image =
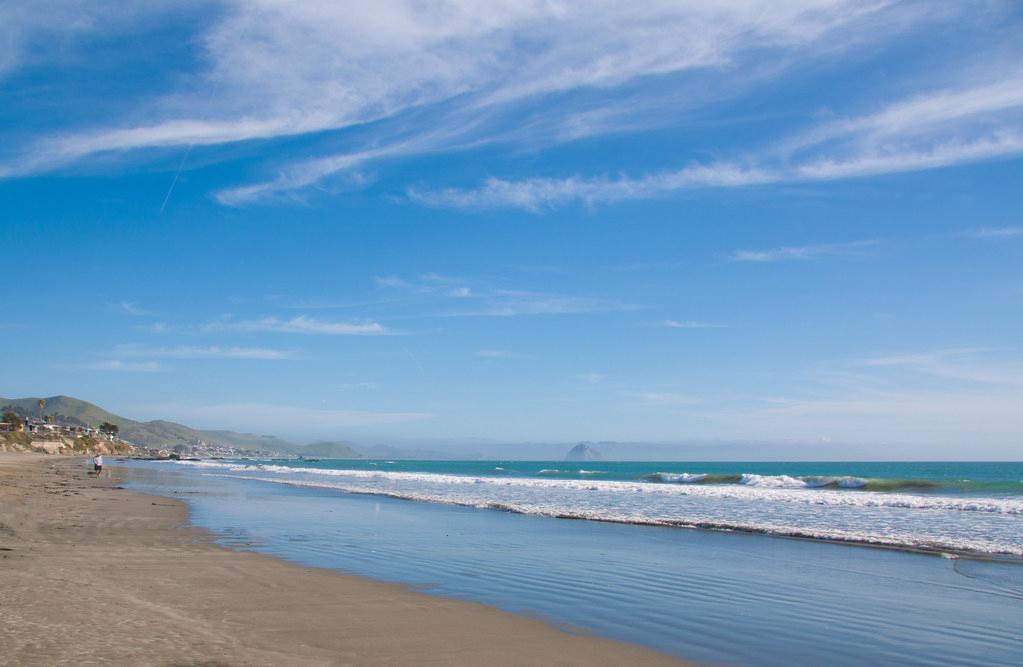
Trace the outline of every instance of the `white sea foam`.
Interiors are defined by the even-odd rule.
[[[932,509],[968,512],[990,512],[1023,516],[1023,499],[927,495],[879,492],[844,493],[836,490],[814,490],[801,480],[786,476],[767,476],[743,475],[751,480],[741,485],[699,485],[691,486],[603,480],[545,479],[511,477],[494,477],[437,473],[342,469],[300,468],[272,464],[248,465],[214,462],[182,462],[181,464],[231,470],[259,470],[275,473],[438,484],[454,486],[471,485],[513,486],[538,489],[596,490],[612,493],[695,496],[769,502],[780,502],[819,505]]]
[[[798,537],[930,551],[941,554],[956,553],[994,554],[1023,557],[1023,544],[1009,539],[979,539],[970,535],[947,535],[927,536],[895,530],[883,532],[850,528],[800,525],[782,520],[767,521],[719,520],[702,517],[666,517],[618,508],[571,507],[550,499],[539,499],[517,502],[463,494],[376,488],[333,480],[309,480],[274,478],[250,475],[232,476],[237,478],[284,484],[301,487],[331,489],[349,493],[386,496],[399,499],[507,511],[528,515],[642,525],[697,528],[761,533],[792,537]]]
[[[649,477],[654,481],[658,481],[672,483],[697,483],[705,481],[709,475],[701,473],[680,473],[658,472]]]
[[[192,461],[188,460],[171,461],[179,465],[203,468],[241,469],[257,469],[265,467],[263,464],[244,464],[226,463],[217,461],[205,460]],[[289,468],[289,470],[295,470],[295,468]]]
[[[803,480],[786,475],[771,475],[743,474],[740,483],[747,486],[765,488],[805,488],[809,485]]]
[[[584,479],[573,479],[348,469],[302,468],[273,464],[190,461],[180,463],[211,474],[415,500],[506,510],[520,513],[640,524],[701,527],[762,532],[954,552],[981,552],[1023,555],[1023,499],[849,490],[861,488],[865,480],[854,478],[805,478],[745,475],[738,484],[701,484],[706,475],[691,473],[660,473],[662,483]]]

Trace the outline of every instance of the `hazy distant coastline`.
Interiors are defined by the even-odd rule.
[[[780,441],[767,438],[754,440],[690,439],[681,438],[675,442],[646,442],[642,441],[524,442],[455,438],[389,438],[387,442],[355,441],[345,438],[322,440],[301,444],[301,439],[288,434],[260,435],[221,429],[200,429],[165,420],[138,421],[115,414],[86,401],[66,396],[45,397],[46,411],[59,423],[94,426],[106,421],[118,425],[121,439],[145,448],[196,456],[233,456],[408,459],[433,460],[561,460],[572,448],[583,447],[599,453],[600,459],[608,461],[914,461],[952,460],[968,461],[1001,460],[979,455],[949,457],[936,454],[933,447],[902,443],[896,450],[886,444],[842,443],[814,441]],[[39,414],[37,397],[16,399],[0,398],[0,411],[13,410],[23,415],[34,416]]]

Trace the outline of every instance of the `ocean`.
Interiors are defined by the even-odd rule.
[[[1023,463],[740,463],[488,461],[215,461],[132,463],[134,488],[181,498],[189,502],[194,522],[215,532],[229,547],[260,550],[305,564],[404,583],[431,593],[479,601],[569,627],[643,644],[693,660],[732,665],[836,664],[904,664],[1023,665]]]

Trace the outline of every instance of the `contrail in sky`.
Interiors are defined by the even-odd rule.
[[[176,172],[173,180],[164,199],[160,208],[160,214],[162,215],[180,175],[184,165],[192,149],[192,144],[189,144],[185,154],[182,159]]]

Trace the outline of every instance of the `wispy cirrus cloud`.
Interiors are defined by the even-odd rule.
[[[1023,425],[1018,406],[1023,398],[1021,393],[967,393],[932,390],[909,391],[905,390],[890,390],[867,395],[826,398],[779,398],[770,400],[770,406],[763,409],[762,413],[794,418],[803,418],[811,416],[846,416],[897,419],[897,427],[890,421],[883,423],[888,433],[901,432],[905,438],[914,433],[929,433],[933,427],[946,430],[952,424],[960,434],[998,432],[1002,428],[1011,433]],[[917,426],[922,416],[935,421],[923,427]]]
[[[636,306],[613,300],[582,296],[560,294],[543,291],[505,288],[436,273],[426,273],[413,280],[392,276],[376,280],[381,287],[406,290],[434,307],[426,316],[452,318],[457,317],[510,317],[534,315],[561,315],[636,310]]]
[[[780,137],[766,149],[727,160],[690,164],[678,169],[653,172],[637,176],[571,176],[560,178],[488,179],[476,187],[431,189],[412,186],[405,192],[411,201],[434,207],[467,208],[515,207],[535,212],[574,202],[591,205],[660,197],[688,190],[748,187],[793,182],[817,182],[925,170],[1023,155],[1023,75],[1017,72],[1007,78],[999,71],[997,82],[965,85],[934,90],[891,103],[877,112],[822,123],[786,138]]]
[[[485,359],[510,359],[519,356],[515,353],[507,350],[489,349],[476,351],[476,356]]]
[[[978,84],[974,78],[959,86],[931,90],[889,104],[878,111],[848,118],[840,118],[820,124],[783,142],[779,147],[788,153],[796,153],[809,148],[850,140],[877,148],[889,141],[904,142],[944,133],[951,129],[963,132],[972,130],[982,132],[997,128],[1007,121],[1015,120],[1012,115],[1023,106],[1023,73],[1013,67],[1007,77],[1004,70],[991,73],[993,80]]]
[[[363,381],[359,382],[354,382],[338,385],[337,389],[344,391],[371,390],[378,389],[380,385],[378,382],[370,381]]]
[[[719,328],[726,328],[728,325],[722,323],[691,320],[664,320],[660,325],[664,327],[674,329],[696,329]]]
[[[700,398],[685,394],[674,392],[662,392],[649,391],[636,393],[636,397],[646,402],[671,405],[697,405],[703,402]]]
[[[101,2],[83,2],[79,0],[40,0],[32,3],[5,2],[0,7],[0,61],[0,78],[16,73],[23,68],[40,66],[58,59],[64,54],[56,54],[52,44],[59,42],[66,48],[77,40],[94,38],[98,35],[108,36],[122,34],[137,28],[140,23],[160,17],[173,6],[163,1],[116,6]]]
[[[121,301],[111,305],[111,309],[124,314],[139,317],[152,315],[153,312],[140,306],[134,301]]]
[[[1023,133],[1012,129],[1004,129],[989,136],[970,139],[947,139],[935,145],[901,150],[879,149],[865,151],[845,157],[830,157],[820,158],[798,166],[789,181],[825,181],[933,169],[988,160],[1017,156],[1023,153]]]
[[[993,351],[987,348],[952,348],[870,358],[860,362],[863,367],[879,369],[899,369],[934,377],[971,383],[1023,386],[1023,367],[1017,364],[1003,362],[995,363],[985,361],[985,355]]]
[[[674,171],[655,173],[636,178],[602,176],[594,178],[573,177],[563,178],[534,178],[515,181],[492,178],[488,179],[478,188],[448,188],[432,190],[412,186],[405,192],[411,201],[429,206],[463,208],[518,207],[534,212],[572,202],[594,205],[654,197],[687,189],[744,186],[770,183],[780,179],[778,175],[763,170],[725,163],[707,165],[693,165]]]
[[[190,346],[156,347],[142,345],[126,344],[117,346],[115,351],[118,355],[128,357],[142,357],[176,359],[229,359],[252,360],[287,360],[299,358],[296,351],[259,347],[227,346]]]
[[[408,146],[399,144],[380,149],[348,153],[301,161],[287,166],[274,178],[270,180],[237,187],[221,189],[213,195],[219,203],[230,206],[242,206],[283,193],[292,193],[317,183],[328,177],[343,173],[347,177],[343,187],[358,189],[366,185],[371,179],[356,169],[373,160],[398,154],[411,152]],[[337,185],[335,179],[335,188],[342,189]]]
[[[495,289],[480,296],[479,307],[452,311],[442,314],[447,317],[512,317],[528,315],[559,315],[634,310],[634,306],[613,301],[585,297],[569,296],[526,290]]]
[[[113,122],[55,128],[20,145],[0,167],[0,175],[15,176],[48,170],[101,154],[122,154],[180,146],[210,146],[352,128],[360,130],[345,150],[323,150],[321,155],[287,157],[272,168],[271,178],[218,191],[219,202],[236,206],[317,186],[330,178],[358,188],[369,179],[361,170],[370,162],[494,143],[515,143],[530,135],[547,145],[605,133],[640,129],[651,121],[636,113],[642,107],[677,110],[681,104],[698,107],[754,84],[776,79],[798,63],[901,38],[906,30],[961,18],[965,10],[905,2],[777,2],[767,6],[739,3],[655,3],[629,8],[616,3],[426,2],[399,0],[359,13],[329,4],[271,2],[226,4],[207,17],[186,43],[195,45],[195,71],[149,99],[134,100]],[[675,187],[736,186],[698,173],[644,178],[618,185],[610,199],[585,188],[591,201],[612,201],[631,196],[654,196]],[[5,16],[10,45],[19,45],[47,27],[28,6]],[[69,15],[58,23],[70,26],[102,10],[101,2],[56,3]],[[139,32],[150,26],[124,17],[185,10],[158,2],[152,9],[114,13]],[[534,200],[496,182],[490,185],[490,197]],[[442,206],[444,198],[416,189],[422,200]],[[696,165],[687,171],[722,171],[726,165]],[[449,190],[446,195],[468,205],[475,198]],[[532,182],[533,189],[560,190],[549,183]],[[702,84],[708,72],[718,77],[713,87]],[[11,58],[6,68],[17,68],[25,59]],[[105,21],[91,20],[88,25],[102,29]],[[666,89],[678,92],[669,98],[660,97]]]
[[[739,250],[734,252],[731,257],[733,261],[763,263],[796,260],[808,260],[824,256],[845,255],[854,254],[866,248],[877,245],[877,241],[871,240],[864,240],[855,242],[782,247],[762,250]]]
[[[984,13],[963,7],[912,2],[833,0],[822,2],[648,4],[639,9],[611,3],[427,2],[400,0],[363,12],[321,3],[228,3],[194,26],[194,74],[176,79],[152,98],[134,99],[110,122],[52,127],[13,142],[0,160],[0,177],[24,176],[82,162],[90,156],[153,155],[174,146],[208,147],[299,135],[321,134],[323,147],[314,156],[275,151],[267,178],[218,190],[213,196],[224,205],[243,206],[276,197],[296,198],[312,188],[334,191],[364,187],[374,180],[370,164],[485,146],[547,146],[586,137],[686,123],[679,110],[703,108],[784,77],[801,62],[827,60],[904,40],[908,32],[946,26],[997,25],[1016,19],[1009,5],[991,4]],[[941,76],[913,76],[930,88],[862,110],[854,101],[834,118],[766,141],[767,147],[717,147],[718,161],[684,161],[676,168],[630,175],[601,173],[519,178],[491,177],[476,185],[455,187],[419,183],[406,187],[407,200],[429,206],[473,209],[511,207],[535,211],[577,202],[591,206],[667,196],[687,190],[749,187],[791,182],[817,182],[937,168],[1023,154],[1023,77],[1012,55],[993,47],[968,66]],[[0,10],[0,33],[10,48],[0,55],[0,77],[42,54],[39,45],[56,32],[73,45],[79,36],[144,30],[187,11],[168,2],[113,13],[99,1],[47,1],[44,21],[34,6],[13,1]],[[348,130],[341,149],[329,130]]]
[[[89,369],[97,370],[132,373],[139,372],[145,373],[162,371],[162,365],[157,361],[140,361],[136,362],[117,359],[109,359],[84,366]]]
[[[964,232],[964,235],[974,238],[983,239],[1005,239],[1023,237],[1023,227],[987,227]]]
[[[223,331],[266,332],[304,334],[365,336],[388,335],[395,333],[377,322],[369,321],[328,321],[306,316],[298,316],[285,319],[270,316],[252,320],[240,320],[228,319],[212,322],[202,325],[201,330],[205,332]]]
[[[403,288],[410,287],[411,283],[404,279],[394,276],[379,276],[374,279],[377,286],[388,288]]]
[[[793,427],[805,434],[842,432],[864,440],[945,443],[1003,443],[1013,451],[1023,419],[1019,406],[1023,403],[1023,365],[1012,351],[978,347],[950,347],[888,354],[854,360],[822,372],[805,387],[789,387],[794,395],[761,398],[762,407],[743,413],[747,426],[759,424],[760,428],[780,430]],[[740,418],[732,413],[728,419]]]

